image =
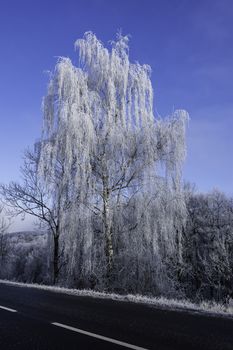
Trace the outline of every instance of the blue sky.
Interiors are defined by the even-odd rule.
[[[77,55],[74,51],[74,41],[81,37],[85,31],[91,30],[106,44],[115,37],[116,30],[122,29],[123,34],[130,34],[130,56],[132,61],[150,64],[152,68],[152,80],[155,93],[155,104],[159,114],[165,116],[171,113],[174,108],[185,109],[189,112],[191,118],[187,134],[188,154],[184,169],[184,178],[191,182],[195,182],[199,190],[206,191],[216,187],[228,193],[233,194],[233,163],[232,159],[233,145],[232,133],[233,129],[233,4],[233,0],[77,0],[55,1],[51,0],[25,1],[0,0],[0,41],[1,45],[0,70],[0,183],[19,179],[19,169],[24,148],[33,144],[40,135],[42,117],[41,100],[46,91],[48,79],[47,71],[53,69],[58,56],[69,56],[77,63]]]

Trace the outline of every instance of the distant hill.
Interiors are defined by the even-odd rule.
[[[47,232],[41,231],[21,231],[17,232],[14,232],[6,233],[5,236],[6,241],[12,246],[15,246],[19,244],[22,245],[30,245],[34,246],[39,244],[40,245],[44,245],[47,240],[48,234]]]
[[[38,237],[43,237],[41,236],[47,237],[47,232],[43,231],[21,231],[17,232],[11,232],[7,233],[7,237],[9,237],[11,239],[17,238],[17,239],[21,240],[21,239],[25,241],[31,241]]]

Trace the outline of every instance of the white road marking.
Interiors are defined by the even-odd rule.
[[[0,306],[0,310],[1,309],[11,312],[17,312],[17,310],[16,310],[2,306]]]
[[[83,330],[73,327],[59,323],[55,322],[53,322],[52,325],[53,325],[67,329],[81,334],[96,338],[102,340],[119,345],[130,349],[139,350],[149,350],[145,348],[144,348],[134,345],[124,342],[120,341],[110,338],[93,333]]]

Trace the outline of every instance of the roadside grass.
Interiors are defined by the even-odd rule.
[[[51,286],[39,284],[34,284],[15,282],[7,280],[0,280],[0,283],[20,287],[33,288],[59,293],[75,296],[88,297],[103,299],[114,300],[124,302],[129,302],[147,305],[153,307],[164,309],[180,311],[184,311],[194,313],[198,313],[205,314],[211,316],[217,316],[228,317],[233,318],[233,302],[232,299],[228,305],[207,301],[203,301],[199,304],[186,300],[169,299],[164,297],[150,297],[139,295],[135,295],[129,294],[125,295],[121,295],[113,293],[98,292],[90,290],[84,290],[72,289],[56,286]]]

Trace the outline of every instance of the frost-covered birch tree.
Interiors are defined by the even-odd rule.
[[[44,182],[54,201],[60,201],[60,213],[59,222],[67,265],[64,275],[67,283],[79,285],[87,285],[98,288],[109,288],[122,286],[126,289],[135,289],[142,283],[141,289],[150,288],[159,272],[163,271],[163,258],[170,254],[178,247],[178,254],[181,258],[181,228],[185,213],[183,197],[180,185],[182,163],[185,156],[185,125],[188,117],[185,111],[177,110],[171,117],[164,120],[160,118],[156,119],[153,112],[153,91],[150,78],[151,70],[149,66],[130,62],[129,57],[128,37],[118,36],[108,49],[90,32],[86,32],[83,39],[76,40],[75,46],[79,54],[79,63],[75,65],[67,58],[60,58],[51,76],[47,95],[44,99],[44,124],[41,143],[41,152],[38,175]],[[57,171],[58,163],[62,175],[59,182],[49,181]],[[144,284],[139,280],[143,274],[147,276]],[[130,266],[131,276],[126,272]],[[63,206],[67,208],[69,202],[68,210],[62,210]],[[150,272],[156,270],[157,274]]]

